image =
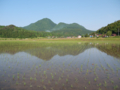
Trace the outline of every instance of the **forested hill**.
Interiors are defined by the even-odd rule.
[[[0,26],[0,37],[9,38],[23,38],[36,37],[35,31],[29,31],[22,28],[17,27],[13,25],[8,25],[10,26]]]
[[[82,35],[83,34],[85,34],[93,32],[93,31],[87,29],[81,25],[80,25],[76,23],[68,24],[61,22],[58,24],[56,24],[51,20],[47,18],[45,18],[43,19],[38,21],[27,26],[23,27],[24,29],[38,31],[44,31],[49,32],[56,31],[57,34],[59,31],[60,34],[65,32],[70,33],[68,32],[72,33],[70,32],[74,33],[78,33]]]
[[[108,26],[103,27],[96,31],[96,32],[101,34],[105,34],[109,31],[110,31],[115,34],[118,34],[118,27],[120,32],[120,20],[117,21],[116,21],[113,23],[106,25]]]

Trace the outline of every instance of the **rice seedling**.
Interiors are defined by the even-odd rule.
[[[31,80],[34,78],[30,77],[30,81]]]
[[[73,88],[73,85],[71,85],[71,88]]]
[[[42,84],[44,82],[43,78],[42,80]]]
[[[101,86],[101,83],[99,83],[98,86]]]
[[[59,78],[59,82],[61,80],[60,76]]]
[[[68,79],[66,79],[66,82],[68,82]]]
[[[36,73],[37,75],[37,71],[36,69]]]
[[[49,84],[52,84],[50,83],[52,82],[48,81]]]
[[[90,81],[88,82],[89,84],[90,86]]]
[[[117,89],[119,87],[116,85],[115,84],[114,89]]]
[[[52,80],[54,78],[53,74],[52,76]]]
[[[44,71],[44,75],[46,75],[46,71]]]
[[[25,80],[24,76],[23,78],[22,76],[23,80]]]
[[[26,82],[24,82],[24,87],[26,84]]]
[[[115,82],[111,80],[112,85],[113,83]]]
[[[83,87],[86,89],[87,89],[87,87]]]
[[[32,85],[30,85],[30,88],[32,88]]]
[[[75,77],[76,83],[78,81],[77,77],[76,79]]]
[[[64,83],[62,85],[64,88]]]
[[[17,85],[20,83],[16,82],[16,86]]]
[[[101,88],[98,88],[98,90],[101,90]]]
[[[38,66],[36,66],[36,69],[38,69]]]
[[[51,77],[53,75],[51,72]]]
[[[56,85],[59,83],[55,82]]]
[[[34,78],[35,81],[38,79]]]
[[[54,90],[52,87],[51,90]]]
[[[19,79],[19,76],[16,77]]]
[[[47,87],[43,86],[44,89],[47,89],[45,88]]]
[[[95,81],[98,79],[94,78],[94,82]]]
[[[13,80],[15,78],[14,74],[13,76]]]
[[[106,88],[107,85],[106,80],[104,85]]]
[[[42,87],[38,85],[37,85],[38,88]]]
[[[39,66],[40,67],[41,67],[40,63]]]
[[[25,72],[24,75],[25,77]]]

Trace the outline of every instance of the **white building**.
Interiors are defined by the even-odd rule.
[[[78,35],[78,38],[81,38],[81,35]]]

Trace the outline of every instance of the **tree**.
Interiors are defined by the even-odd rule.
[[[84,37],[83,33],[82,36],[83,37]]]
[[[113,31],[109,31],[106,33],[107,36],[111,36],[112,32]]]
[[[89,37],[89,35],[87,34],[85,34],[85,37]]]

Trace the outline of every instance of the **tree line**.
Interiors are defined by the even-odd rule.
[[[99,34],[103,34],[104,35],[105,34],[109,36],[111,36],[111,34],[116,34],[117,36],[120,32],[119,33],[120,29],[120,20],[117,21],[116,21],[113,23],[109,24],[106,26],[99,29],[95,32],[91,33],[92,35]]]

